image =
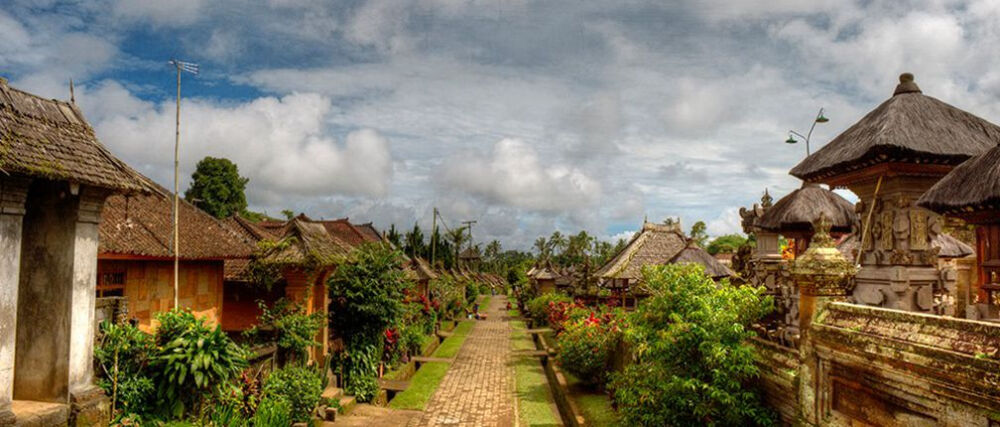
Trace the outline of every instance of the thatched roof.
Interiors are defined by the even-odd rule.
[[[913,75],[906,73],[899,78],[901,82],[892,96],[830,142],[805,159],[789,172],[793,175],[807,181],[817,181],[876,164],[889,162],[952,165],[957,165],[970,157],[984,152],[995,146],[1000,139],[1000,127],[930,96],[924,96],[913,80]]]
[[[668,263],[678,264],[685,263],[695,263],[703,265],[706,274],[716,280],[733,276],[733,272],[714,257],[690,241],[687,246],[671,259]]]
[[[285,243],[278,245],[263,255],[263,261],[270,263],[291,265],[300,264],[317,263],[321,265],[331,265],[344,260],[352,248],[331,236],[321,223],[305,221],[299,218],[294,218],[286,224],[285,231],[279,241]]]
[[[413,271],[417,280],[430,280],[437,279],[438,275],[422,257],[412,257],[407,269]]]
[[[647,222],[643,224],[643,229],[633,237],[622,251],[609,261],[596,272],[594,276],[605,279],[626,279],[637,280],[641,278],[641,268],[646,265],[656,265],[668,263],[672,259],[687,246],[686,238],[677,225],[656,224]]]
[[[974,254],[974,249],[967,244],[947,234],[942,233],[935,236],[930,243],[932,247],[940,248],[938,255],[941,258],[962,258]],[[851,234],[842,238],[837,244],[837,248],[847,259],[854,259],[855,256],[854,251],[859,247],[859,242],[856,234]]]
[[[460,253],[459,258],[465,260],[475,260],[480,259],[479,251],[472,247],[468,247]]]
[[[975,211],[994,210],[1000,209],[1000,146],[996,146],[988,151],[965,162],[955,168],[926,192],[918,201],[918,205],[942,214],[950,214]]]
[[[131,256],[165,258],[173,258],[173,196],[159,193],[124,195],[114,195],[108,198],[101,213],[99,248],[99,255]],[[183,259],[228,259],[249,257],[255,249],[254,245],[233,229],[181,198],[179,205],[179,257]],[[162,193],[170,194],[165,189],[161,189]]]
[[[99,142],[95,134],[75,104],[40,97],[8,86],[6,79],[0,78],[0,173],[21,175],[56,180],[65,180],[97,187],[126,191],[153,192],[157,191],[149,181],[113,155]]]
[[[803,183],[802,187],[785,196],[772,206],[766,210],[762,216],[756,220],[755,226],[768,231],[777,232],[801,231],[812,232],[812,222],[823,212],[832,222],[834,231],[850,232],[852,227],[858,220],[854,205],[839,195],[814,183]]]

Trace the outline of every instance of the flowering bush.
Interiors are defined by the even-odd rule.
[[[536,325],[543,325],[549,321],[550,303],[560,303],[558,302],[572,303],[572,299],[564,294],[553,292],[551,293],[545,293],[529,301],[527,305],[527,315],[533,320]]]
[[[603,385],[607,377],[612,356],[622,335],[623,323],[621,311],[608,311],[600,314],[584,309],[576,308],[569,311],[571,317],[563,324],[564,328],[557,338],[559,350],[557,356],[560,366],[586,383]]]

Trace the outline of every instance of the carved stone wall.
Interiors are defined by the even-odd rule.
[[[942,314],[952,311],[950,295],[954,295],[956,276],[955,269],[938,264],[938,249],[930,243],[941,231],[946,222],[942,217],[928,210],[916,206],[915,202],[925,190],[935,182],[937,178],[894,176],[884,178],[876,194],[877,181],[851,185],[850,189],[858,195],[861,201],[857,205],[858,214],[861,219],[862,243],[860,249],[861,270],[856,277],[856,285],[851,300],[861,304],[918,312]]]

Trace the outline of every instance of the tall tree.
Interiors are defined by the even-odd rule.
[[[247,205],[245,194],[245,189],[249,180],[239,175],[238,166],[226,158],[220,158],[206,157],[197,163],[196,169],[192,176],[192,183],[184,196],[186,200],[217,218],[225,218],[237,214],[241,214],[246,211]]]
[[[692,225],[690,234],[690,238],[694,240],[699,246],[704,248],[706,245],[709,237],[707,233],[707,229],[706,224],[702,221],[698,221]]]
[[[386,236],[387,240],[391,243],[397,248],[402,248],[403,246],[402,240],[402,236],[396,228],[394,224],[391,224]]]
[[[465,232],[466,227],[460,227],[460,228],[448,230],[447,235],[448,240],[454,245],[455,262],[457,262],[462,246],[466,243],[468,238]]]
[[[416,256],[423,257],[425,250],[424,236],[418,224],[414,223],[413,229],[405,234],[404,238],[405,242],[405,252],[411,256],[418,257]]]
[[[538,237],[535,241],[533,246],[538,253],[537,257],[540,259],[544,259],[548,258],[551,252],[547,241],[545,237]]]

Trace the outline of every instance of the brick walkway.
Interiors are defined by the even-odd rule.
[[[507,297],[498,295],[493,297],[487,311],[489,320],[477,321],[422,416],[411,421],[407,426],[500,426],[505,427],[514,425],[513,379],[514,374],[510,359],[509,324],[504,320]]]

